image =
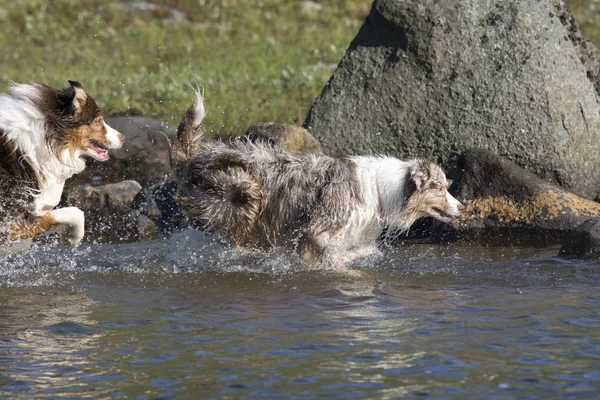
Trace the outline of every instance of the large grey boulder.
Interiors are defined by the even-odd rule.
[[[314,103],[304,125],[321,143],[325,150],[336,153],[389,153],[402,157],[426,157],[439,162],[453,178],[458,155],[465,149],[476,147],[488,149],[511,160],[544,178],[559,184],[587,198],[597,198],[600,191],[600,119],[597,94],[578,56],[579,52],[569,37],[569,29],[562,24],[552,0],[529,1],[511,0],[404,0],[375,0],[370,14],[323,91]]]

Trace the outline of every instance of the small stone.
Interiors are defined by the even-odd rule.
[[[323,6],[323,5],[314,1],[307,0],[303,0],[298,2],[300,8],[303,13],[312,14],[316,13],[322,10]]]
[[[280,147],[286,151],[296,154],[312,154],[322,153],[321,147],[318,141],[304,128],[297,126],[271,122],[269,123],[257,123],[248,128],[245,136],[251,140],[254,140],[258,138],[271,139]]]

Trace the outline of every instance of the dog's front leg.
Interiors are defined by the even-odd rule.
[[[41,234],[55,227],[58,223],[51,213],[47,213],[38,217],[24,217],[12,222],[9,229],[9,235],[11,240],[19,240],[32,239]]]
[[[350,270],[349,269],[340,256],[339,249],[335,240],[333,240],[336,232],[330,232],[326,231],[313,236],[311,240],[306,240],[304,244],[304,250],[302,254],[304,262],[313,267],[325,267],[329,269],[345,273]]]
[[[76,246],[83,238],[85,231],[85,217],[83,211],[75,207],[68,207],[64,208],[58,209],[49,212],[58,224],[66,225],[67,229],[67,239],[72,246]]]
[[[79,209],[75,207],[69,207],[50,211],[38,217],[32,217],[14,222],[10,229],[10,235],[12,240],[27,239],[31,239],[56,227],[63,225],[67,226],[67,239],[71,245],[75,246],[80,242],[84,235],[84,230],[85,220],[83,212]]]

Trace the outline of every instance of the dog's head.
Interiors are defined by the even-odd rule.
[[[418,218],[425,216],[431,216],[441,221],[448,223],[460,215],[463,205],[450,194],[447,189],[448,183],[445,175],[441,168],[437,165],[428,161],[420,160],[410,170],[408,180],[408,184],[409,196],[405,204],[407,211],[409,211]]]
[[[36,84],[37,96],[32,98],[40,110],[46,114],[47,134],[47,143],[59,157],[66,151],[70,152],[71,157],[88,156],[100,161],[105,161],[109,158],[108,150],[121,148],[124,141],[124,136],[106,124],[101,111],[93,98],[86,93],[80,83],[73,81],[69,81],[70,87],[63,89],[57,90],[44,85]]]

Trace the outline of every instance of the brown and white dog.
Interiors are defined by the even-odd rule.
[[[293,245],[309,263],[325,263],[339,266],[377,251],[376,241],[385,230],[391,234],[407,231],[418,217],[430,216],[447,223],[459,215],[463,206],[447,192],[446,176],[438,165],[422,160],[402,161],[393,157],[373,156],[332,157],[324,155],[293,155],[272,144],[245,140],[221,141],[202,141],[202,120],[205,115],[202,96],[197,93],[196,100],[184,116],[173,144],[173,166],[180,180],[179,191],[176,198],[185,213],[191,218],[209,227],[226,232],[237,246]]]
[[[10,89],[11,95],[0,94],[0,241],[32,238],[41,233],[62,225],[67,227],[68,241],[73,245],[77,245],[84,236],[84,214],[76,206],[53,210],[60,200],[65,181],[85,168],[84,155],[100,161],[109,159],[108,150],[122,147],[124,136],[110,127],[105,123],[100,109],[92,97],[87,94],[78,82],[70,81],[70,87],[59,90],[38,83],[13,85]]]

